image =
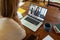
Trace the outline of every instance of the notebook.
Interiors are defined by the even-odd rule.
[[[43,39],[41,40],[55,40],[49,35],[48,35]]]

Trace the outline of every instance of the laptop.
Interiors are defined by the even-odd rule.
[[[28,15],[27,15],[21,19],[21,23],[28,28],[35,32],[35,30],[36,32],[38,28],[42,25],[46,15],[47,11],[47,9],[42,7],[40,7],[35,4],[30,4],[29,10],[28,11]]]

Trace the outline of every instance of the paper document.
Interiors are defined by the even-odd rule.
[[[23,17],[21,13],[17,12],[19,18],[22,18]]]
[[[49,35],[48,35],[42,40],[55,40]]]

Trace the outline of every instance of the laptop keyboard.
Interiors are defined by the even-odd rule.
[[[40,23],[28,17],[24,19],[31,23],[35,25],[38,25]]]

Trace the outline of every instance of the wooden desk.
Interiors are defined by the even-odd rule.
[[[26,34],[27,34],[25,39],[23,40],[27,40],[27,38],[32,34],[41,36],[40,37],[40,39],[38,40],[42,40],[45,36],[49,35],[55,40],[60,40],[60,34],[57,34],[53,29],[53,27],[50,33],[46,32],[43,28],[43,25],[35,32],[32,31],[23,25],[23,26],[26,30]],[[50,22],[52,24],[60,23],[60,11],[58,10],[59,9],[51,6],[50,6],[46,8],[48,9],[48,10],[44,23],[46,22]],[[23,16],[27,15],[28,11],[29,3],[28,1],[26,4],[21,7],[22,8],[26,10],[26,11],[23,15]]]

